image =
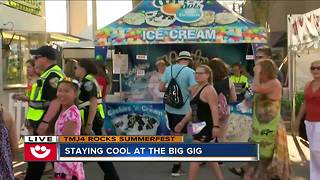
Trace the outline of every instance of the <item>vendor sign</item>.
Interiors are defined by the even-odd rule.
[[[266,33],[265,29],[254,24],[246,20],[237,14],[225,8],[216,1],[190,0],[155,0],[151,1],[144,1],[131,12],[127,14],[113,23],[101,29],[97,33],[97,40],[96,44],[100,46],[109,45],[151,44],[167,43],[266,43]]]
[[[164,103],[142,102],[116,102],[114,103],[106,103],[107,114],[107,120],[111,122],[115,128],[117,135],[169,135],[169,130],[167,127],[167,121],[166,114],[164,108]]]
[[[42,8],[41,10],[41,7],[42,1],[40,0],[7,0],[3,0],[2,3],[9,7],[23,11],[31,14],[40,16]],[[1,4],[1,0],[0,2]]]
[[[215,40],[215,30],[213,29],[205,28],[175,29],[168,29],[162,28],[164,29],[144,30],[142,36],[142,40],[149,41],[164,41],[168,38],[172,40],[173,41],[198,41],[196,40],[203,41],[210,41],[208,42]]]

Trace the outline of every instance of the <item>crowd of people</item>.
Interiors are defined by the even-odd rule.
[[[17,94],[13,98],[20,100],[28,101],[28,108],[26,126],[30,135],[103,135],[102,127],[105,116],[103,106],[103,97],[106,93],[106,81],[103,81],[104,74],[99,69],[99,65],[92,60],[86,59],[76,62],[74,69],[75,79],[66,76],[62,70],[56,63],[58,55],[57,50],[49,46],[43,46],[35,50],[29,51],[35,59],[27,61],[28,86],[26,95]],[[0,177],[4,176],[8,179],[14,179],[12,165],[12,159],[17,149],[16,133],[10,131],[15,130],[14,123],[6,111],[1,108],[0,128],[1,132],[1,143],[7,144],[0,147],[1,152]],[[55,179],[85,179],[85,176],[82,162],[55,162],[53,165]],[[40,180],[44,172],[47,162],[28,162],[25,178],[27,180]],[[108,161],[99,161],[98,164],[104,173],[104,179],[113,180],[119,179],[118,174],[112,162]]]
[[[271,57],[271,49],[264,46],[257,49],[252,83],[240,63],[233,64],[230,70],[222,58],[214,58],[207,63],[192,67],[193,58],[188,51],[181,51],[176,59],[176,63],[167,67],[167,63],[163,58],[156,61],[157,72],[153,74],[148,86],[148,90],[154,100],[159,100],[168,95],[167,90],[174,79],[179,86],[182,100],[179,107],[165,103],[165,110],[167,114],[168,124],[172,135],[192,134],[194,143],[208,143],[225,142],[228,109],[225,104],[239,103],[248,98],[246,92],[250,90],[254,91],[252,121],[252,132],[248,142],[256,143],[260,145],[259,149],[260,161],[247,163],[239,167],[230,168],[230,171],[242,177],[246,180],[255,179],[280,179],[285,180],[291,178],[289,158],[277,158],[278,166],[284,168],[271,168],[274,163],[275,157],[283,156],[287,157],[288,151],[286,144],[281,144],[280,135],[283,130],[281,115],[282,80],[277,67]],[[15,99],[23,100],[29,103],[26,125],[30,135],[104,135],[103,122],[105,118],[105,113],[103,102],[107,90],[104,70],[91,60],[86,60],[77,61],[73,71],[76,78],[66,77],[62,70],[56,63],[57,51],[50,46],[43,46],[30,52],[35,58],[27,62],[28,80],[28,86],[26,95],[14,95]],[[314,79],[306,84],[305,91],[305,100],[297,117],[294,130],[298,127],[303,115],[307,114],[305,122],[310,143],[311,158],[310,165],[310,178],[313,180],[319,177],[320,161],[319,125],[320,115],[317,109],[320,104],[320,61],[314,61],[310,68]],[[0,111],[0,177],[7,177],[7,179],[14,179],[12,161],[18,149],[15,130],[14,121],[6,110],[1,106]],[[82,162],[54,162],[54,179],[85,179],[85,174]],[[25,180],[40,180],[46,167],[47,162],[28,162]],[[104,173],[104,180],[118,180],[119,176],[111,161],[99,161],[98,165]],[[217,161],[209,163],[215,178],[220,180],[225,179]],[[196,179],[201,162],[191,162],[189,170],[189,180]],[[171,176],[180,176],[182,169],[181,162],[175,162],[171,171]],[[280,146],[283,154],[275,154]]]
[[[282,121],[280,111],[281,106],[282,88],[281,82],[277,79],[279,74],[277,66],[271,58],[271,49],[268,47],[261,47],[257,49],[255,62],[253,82],[249,83],[249,77],[246,77],[243,69],[239,63],[232,65],[232,74],[223,60],[219,58],[214,58],[205,64],[201,64],[195,67],[195,71],[189,67],[192,62],[192,57],[190,53],[186,51],[180,52],[177,59],[177,63],[166,68],[159,87],[160,91],[167,92],[166,88],[170,88],[172,79],[178,82],[183,98],[183,106],[176,108],[167,103],[165,106],[171,132],[174,135],[188,133],[192,133],[194,143],[225,142],[224,138],[227,127],[227,121],[224,116],[223,101],[222,96],[228,104],[240,102],[244,100],[246,91],[250,88],[254,93],[253,103],[252,128],[252,132],[251,137],[246,141],[259,144],[260,161],[255,163],[248,163],[239,168],[230,168],[231,172],[242,176],[245,180],[261,178],[270,179],[274,178],[287,179],[291,179],[291,173],[288,159],[283,160],[283,172],[269,172],[275,169],[268,169],[272,162],[277,145],[278,130]],[[196,179],[201,162],[191,162],[189,172],[189,180]],[[224,179],[219,166],[218,162],[211,162],[210,166],[216,179]],[[172,176],[179,176],[181,172],[181,163],[178,162],[173,165],[172,172]],[[288,154],[288,150],[285,146],[283,154]],[[188,132],[188,126],[191,126],[192,132]],[[164,96],[171,96],[169,94]]]

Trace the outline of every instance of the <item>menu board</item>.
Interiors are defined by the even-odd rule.
[[[123,74],[128,72],[128,54],[114,54],[113,59],[113,74]]]

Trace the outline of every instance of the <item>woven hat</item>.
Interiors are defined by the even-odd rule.
[[[190,52],[186,51],[182,51],[178,54],[180,55],[175,59],[178,61],[184,59],[188,60],[192,60],[192,58]]]

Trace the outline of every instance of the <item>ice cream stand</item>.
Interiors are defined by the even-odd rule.
[[[137,7],[127,14],[116,21],[98,30],[96,40],[96,46],[107,46],[112,60],[114,64],[118,64],[113,72],[120,74],[119,82],[120,100],[116,102],[107,102],[108,111],[107,114],[112,120],[117,129],[122,128],[128,130],[128,125],[135,126],[140,130],[142,125],[148,123],[148,118],[152,117],[159,122],[159,127],[166,125],[158,118],[165,115],[162,102],[157,102],[147,101],[145,94],[148,80],[154,69],[154,64],[157,58],[162,57],[172,65],[179,51],[186,50],[192,52],[194,63],[201,63],[209,60],[209,58],[216,57],[222,58],[228,63],[241,62],[248,66],[252,66],[253,62],[245,59],[253,59],[252,52],[252,47],[257,44],[265,44],[267,40],[267,34],[264,28],[257,25],[247,20],[234,12],[229,10],[214,0],[210,1],[196,0],[192,1],[178,0],[164,1],[166,0],[155,0],[151,1],[142,1]],[[142,116],[142,120],[133,125],[129,123],[131,116],[129,116],[132,111],[135,116]],[[150,117],[143,117],[144,113],[150,115]],[[157,134],[164,134],[158,130]],[[111,99],[118,99],[111,96]],[[143,128],[140,132],[145,132]],[[112,119],[119,119],[115,121]],[[135,133],[139,134],[137,130]]]

